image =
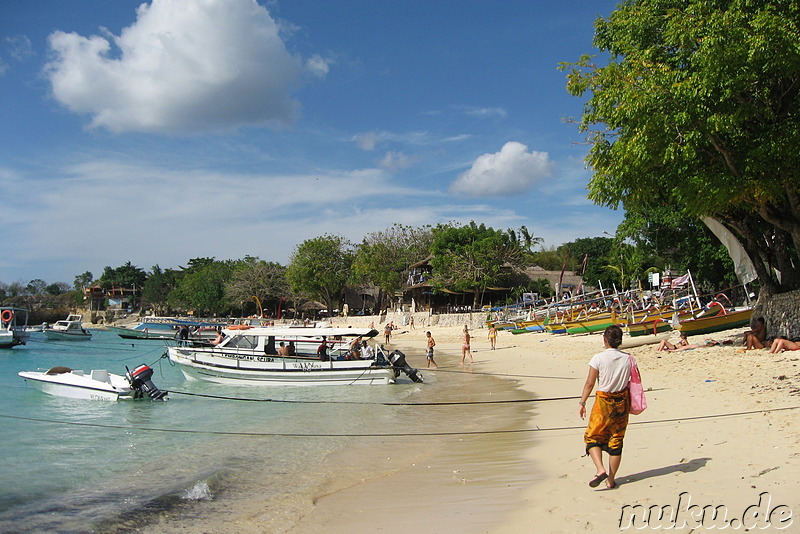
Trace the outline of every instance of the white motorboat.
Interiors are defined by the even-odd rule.
[[[82,315],[76,314],[69,314],[65,320],[60,320],[51,326],[47,325],[43,325],[42,332],[48,340],[70,341],[75,340],[87,340],[91,339],[92,335],[89,331],[83,328],[82,323]]]
[[[0,307],[0,323],[2,326],[0,329],[0,348],[10,348],[19,345],[25,345],[30,337],[30,332],[27,328],[28,310],[14,307]]]
[[[228,329],[222,330],[226,337],[217,345],[190,343],[168,348],[169,359],[180,366],[182,372],[188,378],[228,384],[271,385],[323,385],[388,384],[394,383],[401,369],[415,382],[422,382],[421,374],[406,364],[403,352],[394,351],[387,355],[380,349],[376,357],[366,359],[350,356],[349,344],[358,339],[372,339],[378,332],[373,329],[341,328],[257,327]],[[326,350],[319,350],[324,342]]]
[[[143,398],[146,393],[152,400],[166,400],[167,393],[160,390],[152,383],[151,379],[153,372],[149,366],[143,364],[128,372],[124,375],[113,374],[103,369],[92,370],[88,374],[83,371],[61,366],[45,370],[18,372],[19,376],[38,389],[48,394],[76,399],[112,401]]]

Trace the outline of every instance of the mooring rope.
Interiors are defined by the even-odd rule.
[[[330,438],[366,438],[460,436],[529,433],[534,433],[585,429],[585,425],[555,427],[494,430],[421,432],[417,433],[410,432],[406,433],[307,433],[253,432],[162,428],[103,424],[16,416],[5,414],[0,414],[2,418],[64,425],[110,429],[130,431],[135,430],[147,432],[154,432],[209,435],[218,435],[244,437],[286,437],[307,438],[311,437]],[[777,408],[723,413],[635,422],[631,422],[630,425],[645,425],[715,419],[800,409],[800,405]]]

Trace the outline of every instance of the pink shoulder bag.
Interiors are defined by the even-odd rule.
[[[629,412],[630,414],[635,415],[641,414],[647,407],[647,403],[638,367],[632,355],[629,355],[631,364],[631,374],[629,386],[630,407]]]

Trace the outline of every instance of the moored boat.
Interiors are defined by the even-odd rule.
[[[166,400],[166,392],[161,391],[152,383],[151,378],[153,371],[149,366],[143,364],[128,372],[124,376],[110,373],[104,369],[91,370],[88,374],[83,371],[61,366],[53,367],[48,370],[26,371],[17,374],[42,392],[52,395],[76,399],[91,400],[114,401],[141,398],[146,394],[153,400]]]
[[[168,348],[168,358],[179,366],[187,378],[226,384],[270,385],[322,385],[389,384],[394,382],[401,369],[415,382],[421,382],[422,378],[415,369],[409,367],[402,352],[396,351],[386,354],[379,348],[375,357],[365,359],[351,357],[346,359],[350,344],[357,339],[370,339],[378,334],[377,330],[360,328],[321,328],[258,327],[244,330],[225,329],[226,338],[217,346],[193,343]],[[282,344],[284,348],[291,346],[294,354],[278,354],[278,347]],[[326,350],[320,350],[324,342]]]
[[[673,327],[688,336],[707,334],[744,326],[749,325],[753,312],[753,308],[748,308],[739,310],[729,311],[722,308],[721,312],[715,315],[698,317],[681,321],[673,325]]]
[[[28,309],[12,307],[0,307],[0,323],[2,326],[0,329],[0,348],[10,348],[19,345],[25,345],[30,337],[31,331],[27,329]]]
[[[122,326],[107,326],[108,330],[115,333],[124,339],[170,340],[177,337],[179,329],[184,326],[190,329],[190,338],[195,339],[213,339],[217,334],[217,329],[223,327],[224,323],[201,321],[191,321],[168,317],[147,317],[132,327]]]
[[[82,315],[76,314],[69,314],[66,319],[58,321],[51,326],[45,325],[41,328],[44,335],[48,340],[71,341],[89,340],[93,335],[82,326]]]

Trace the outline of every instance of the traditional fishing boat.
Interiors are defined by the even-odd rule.
[[[749,324],[752,316],[753,309],[750,307],[743,309],[730,311],[725,309],[720,303],[716,302],[719,306],[719,313],[711,315],[700,316],[680,321],[673,325],[673,327],[688,336],[707,334],[745,326]]]
[[[379,346],[372,358],[353,357],[350,347],[355,340],[370,340],[379,333],[376,329],[354,328],[257,327],[248,329],[224,329],[225,339],[216,346],[198,343],[188,343],[168,348],[167,353],[170,360],[179,365],[186,378],[227,384],[272,385],[322,385],[389,384],[394,382],[401,370],[414,382],[422,382],[422,376],[405,362],[405,354],[396,350],[387,354]],[[288,354],[279,352],[278,347],[289,349]]]
[[[30,330],[27,330],[28,310],[14,307],[0,307],[0,323],[2,326],[0,329],[0,348],[10,348],[19,345],[25,345],[30,337]]]
[[[669,309],[647,316],[642,320],[626,323],[624,328],[631,337],[636,337],[648,335],[653,335],[669,331],[673,329],[673,322],[690,319],[696,315],[690,310],[679,312]]]
[[[62,366],[53,367],[48,370],[26,371],[17,374],[42,392],[52,395],[76,399],[112,401],[143,398],[145,394],[154,400],[166,400],[167,393],[160,390],[152,383],[151,379],[153,372],[149,366],[142,364],[132,371],[128,370],[124,376],[110,373],[104,369],[96,369],[87,374],[82,370],[77,370]]]
[[[82,321],[82,315],[76,314],[69,314],[66,319],[57,321],[53,326],[43,325],[42,332],[48,340],[69,341],[78,341],[91,339],[92,335],[89,331],[83,328]]]

